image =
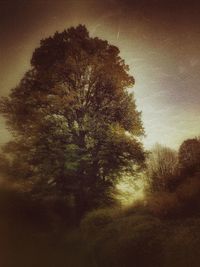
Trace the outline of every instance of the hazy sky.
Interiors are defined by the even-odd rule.
[[[107,39],[111,43],[120,47],[121,55],[129,65],[131,74],[135,77],[136,82],[134,89],[138,109],[142,111],[142,117],[147,136],[144,141],[147,148],[156,142],[177,148],[184,139],[195,136],[200,135],[200,14],[200,2],[191,0],[186,1],[182,0],[109,0],[105,1],[85,0],[64,1],[54,0],[12,0],[0,1],[0,96],[8,95],[10,89],[18,83],[29,66],[29,62],[34,48],[38,46],[41,39],[53,34],[56,30],[60,31],[71,26],[75,26],[81,23],[86,25],[92,36],[98,36],[103,39]],[[5,142],[10,137],[1,118],[0,121],[0,143]]]

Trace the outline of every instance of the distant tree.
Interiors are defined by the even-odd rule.
[[[80,212],[103,201],[108,200],[108,191],[114,186],[116,179],[124,173],[129,173],[135,171],[137,166],[141,166],[144,161],[144,151],[138,138],[144,134],[139,111],[137,111],[135,102],[132,94],[128,93],[127,88],[132,87],[134,83],[134,78],[128,74],[128,67],[119,55],[119,49],[100,39],[90,37],[86,27],[81,25],[60,33],[56,32],[54,36],[42,40],[39,48],[34,51],[31,62],[32,68],[26,73],[18,86],[12,90],[9,96],[1,99],[1,112],[7,120],[8,127],[14,136],[14,141],[7,145],[7,150],[12,156],[13,162],[22,162],[26,170],[21,173],[24,178],[33,180],[34,188],[44,192],[53,190],[64,195],[71,195],[75,200],[76,206]]]
[[[174,189],[176,183],[178,172],[178,153],[174,150],[170,148],[163,146],[159,144],[156,144],[152,150],[151,150],[147,159],[147,175],[149,179],[150,191],[155,192],[170,191]]]
[[[192,174],[196,172],[198,170],[200,170],[200,139],[196,138],[192,138],[194,139],[188,139],[184,141],[181,145],[179,149],[179,163],[182,173],[188,174]]]

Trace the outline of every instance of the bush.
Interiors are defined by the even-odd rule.
[[[104,227],[99,229],[100,230],[93,235],[91,234],[89,239],[85,239],[88,245],[88,250],[92,253],[95,260],[96,266],[101,267],[101,266],[110,267],[119,267],[123,266],[127,267],[137,266],[135,267],[152,266],[161,266],[162,258],[162,244],[163,234],[162,230],[163,228],[162,224],[159,219],[153,218],[152,216],[138,215],[136,214],[131,216],[125,217],[120,212],[120,216],[111,221],[109,219],[109,223],[104,224]]]
[[[81,228],[83,232],[87,235],[96,234],[94,233],[99,233],[99,230],[100,232],[102,228],[106,227],[106,225],[114,221],[117,216],[117,209],[106,208],[102,209],[94,210],[86,214],[86,216],[82,219],[81,224]]]
[[[176,192],[177,197],[181,203],[182,203],[183,207],[182,213],[186,215],[185,216],[191,215],[200,214],[200,173],[196,173],[195,175],[190,177],[186,178],[178,188]]]
[[[195,267],[199,267],[200,263],[200,256],[199,252],[200,244],[200,219],[196,218],[192,218],[194,219],[190,219],[183,221],[178,221],[175,225],[171,227],[170,235],[166,238],[164,256],[165,267],[189,267],[187,266]]]
[[[161,217],[163,218],[170,217],[174,217],[178,216],[179,210],[181,206],[181,204],[178,199],[176,194],[174,193],[163,192],[161,193],[155,193],[151,196],[149,198],[147,201],[147,207],[150,213],[151,213],[155,216]]]

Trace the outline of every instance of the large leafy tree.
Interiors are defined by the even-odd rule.
[[[144,154],[142,146],[138,139],[143,133],[140,115],[136,108],[133,96],[126,90],[134,85],[134,78],[128,74],[128,67],[120,56],[118,48],[98,38],[91,38],[85,26],[81,25],[75,28],[73,27],[61,33],[56,32],[54,36],[42,40],[39,48],[34,51],[31,61],[31,68],[25,75],[17,87],[12,90],[9,96],[1,100],[1,112],[7,120],[7,124],[14,136],[14,140],[7,145],[5,150],[11,153],[14,165],[18,165],[18,172],[22,178],[32,179],[35,187],[49,192],[54,189],[58,193],[73,196],[78,207],[82,210],[95,205],[108,196],[107,191],[114,186],[116,179],[126,172],[132,172],[144,162]]]

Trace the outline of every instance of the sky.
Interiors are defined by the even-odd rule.
[[[0,0],[0,96],[7,96],[12,88],[16,86],[25,73],[30,67],[30,60],[34,49],[39,46],[40,39],[53,35],[55,31],[62,31],[68,27],[83,24],[87,27],[91,35],[100,37],[119,47],[122,57],[130,67],[130,72],[136,80],[133,90],[138,109],[142,112],[142,120],[145,128],[146,136],[143,141],[146,148],[151,148],[153,144],[158,143],[177,149],[184,139],[200,136],[200,15],[200,2],[191,0],[103,0],[99,1],[93,0],[75,0],[71,1],[65,0]],[[10,134],[6,129],[4,119],[0,117],[0,144],[4,143],[10,139]]]

